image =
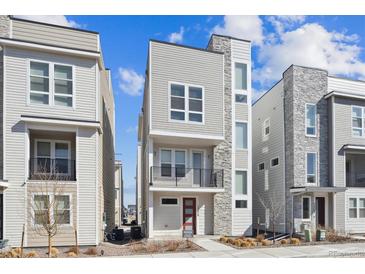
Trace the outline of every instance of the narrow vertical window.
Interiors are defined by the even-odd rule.
[[[201,123],[203,119],[203,93],[202,88],[189,86],[189,121],[194,122],[199,122]]]
[[[186,170],[185,162],[186,164],[185,155],[185,151],[180,151],[176,150],[175,153],[175,163],[176,173],[176,177],[185,177],[185,168]]]
[[[236,148],[241,149],[247,149],[247,123],[236,122]]]
[[[239,63],[235,63],[235,89],[238,90],[247,90],[247,64]]]
[[[172,151],[170,150],[161,150],[161,176],[166,177],[171,177],[172,173],[172,169],[171,171],[172,165]]]
[[[50,94],[49,85],[49,65],[46,63],[30,62],[30,103],[35,104],[41,104],[48,105],[49,103],[49,92]]]
[[[56,65],[54,65],[54,103],[55,105],[71,107],[73,104],[73,79],[72,66]]]
[[[357,218],[357,199],[355,198],[349,198],[349,218]]]
[[[307,153],[307,183],[316,183],[317,181],[317,154],[315,153]]]
[[[237,195],[246,195],[247,193],[247,172],[245,171],[236,171],[235,182],[235,191]]]
[[[263,141],[269,140],[268,139],[268,138],[270,134],[270,118],[269,118],[265,120],[262,125],[262,131]]]
[[[364,121],[363,108],[359,107],[352,107],[352,135],[356,137],[362,137],[364,134]]]
[[[55,206],[54,207],[54,212],[53,216],[55,220],[56,223],[61,224],[71,224],[71,215],[70,200],[70,196],[66,195],[58,195],[54,197],[55,201],[54,202]]]
[[[365,198],[360,198],[359,201],[359,217],[361,218],[365,218]]]
[[[185,89],[184,85],[172,84],[171,83],[170,90],[171,96],[170,101],[170,105],[171,111],[170,115],[172,120],[179,120],[184,121],[185,119]]]
[[[316,105],[312,104],[306,104],[306,135],[311,136],[316,136]]]
[[[311,212],[310,205],[310,197],[303,197],[302,200],[302,219],[310,219],[310,210]]]

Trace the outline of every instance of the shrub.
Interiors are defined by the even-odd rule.
[[[246,239],[246,237],[242,235],[243,236],[241,236],[237,239],[244,240]]]
[[[161,247],[159,243],[157,242],[149,242],[146,246],[146,251],[150,253],[155,253],[159,251]]]
[[[222,243],[227,243],[228,242],[228,238],[225,236],[221,236],[223,237],[220,237],[219,241],[224,242]]]
[[[77,254],[74,252],[68,252],[67,255],[67,257],[77,257]]]
[[[239,239],[235,239],[233,243],[234,245],[239,246],[240,246],[240,245],[243,240]]]
[[[59,253],[58,249],[54,247],[52,247],[51,250],[51,257],[57,257]]]
[[[141,243],[134,243],[130,245],[130,248],[133,253],[141,253],[146,251],[146,250],[145,246]]]
[[[186,248],[190,249],[194,246],[193,245],[192,241],[188,240],[186,240]]]
[[[91,256],[96,256],[97,254],[97,249],[95,247],[91,247],[87,249],[84,253],[85,254]]]
[[[261,244],[264,246],[269,246],[271,243],[271,241],[265,239],[261,241]]]
[[[247,241],[241,241],[240,246],[246,248],[250,247],[252,245]]]
[[[295,245],[299,245],[300,243],[300,239],[296,238],[291,238],[290,243]]]
[[[280,244],[285,245],[289,243],[290,242],[286,239],[282,239],[281,241],[280,239]]]
[[[341,235],[337,232],[335,230],[331,230],[326,232],[326,240],[330,242],[341,242],[346,241],[350,239],[351,238],[345,235]]]
[[[34,258],[39,257],[38,253],[35,251],[31,251],[24,256],[27,258]]]
[[[251,238],[246,238],[247,241],[251,244],[255,242],[255,239]]]
[[[228,241],[228,243],[234,245],[234,242],[235,240],[231,238],[229,238]]]
[[[179,241],[171,240],[172,241],[168,241],[166,246],[166,250],[169,251],[176,251],[178,248],[180,244]]]
[[[263,242],[261,241],[265,240],[265,236],[262,234],[260,234],[256,236],[256,240],[259,242]]]
[[[77,254],[75,255],[79,254],[80,251],[78,247],[74,246],[72,247],[70,247],[67,252],[67,253],[71,253],[70,252]]]

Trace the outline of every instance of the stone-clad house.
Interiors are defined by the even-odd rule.
[[[312,229],[321,228],[331,228],[343,233],[365,233],[365,94],[365,82],[330,76],[325,70],[292,65],[283,73],[283,77],[263,96],[252,107],[253,117],[253,222],[256,223],[258,218],[270,229],[270,208],[266,208],[260,203],[258,196],[268,200],[271,196],[276,204],[281,204],[283,209],[277,224],[280,232],[302,232],[307,227]]]
[[[213,34],[206,49],[150,40],[149,45],[143,104],[139,120],[138,135],[139,139],[137,169],[138,223],[142,225],[145,234],[149,237],[165,235],[181,235],[184,229],[198,235],[212,234],[245,235],[252,234],[251,225],[252,221],[251,146],[251,45],[249,41]]]
[[[20,246],[24,224],[24,246],[47,246],[47,238],[39,235],[36,230],[42,225],[41,214],[48,200],[57,201],[57,209],[52,208],[51,218],[58,218],[59,228],[53,244],[57,246],[74,245],[76,229],[79,245],[98,245],[104,238],[104,229],[114,228],[115,215],[114,204],[114,102],[109,69],[105,69],[101,52],[99,33],[15,18],[8,16],[0,16],[0,184],[0,240],[7,239],[11,246]],[[62,191],[52,192],[55,182]]]

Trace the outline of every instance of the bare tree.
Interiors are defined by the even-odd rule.
[[[34,230],[38,235],[47,237],[48,241],[48,257],[52,256],[51,252],[53,244],[53,239],[57,234],[59,230],[59,225],[65,223],[65,218],[70,218],[69,214],[71,205],[71,201],[68,201],[70,209],[66,210],[61,206],[65,201],[61,200],[64,196],[64,183],[67,179],[68,175],[63,173],[58,173],[53,167],[52,171],[46,164],[43,166],[38,165],[31,176],[35,179],[41,181],[33,189],[34,193],[30,208],[31,210],[29,216],[31,216],[32,226]]]
[[[285,214],[285,206],[284,201],[279,199],[275,199],[270,193],[264,193],[267,195],[262,195],[258,193],[256,193],[258,199],[261,204],[265,209],[265,210],[269,210],[269,224],[271,225],[273,234],[273,242],[275,243],[276,232],[276,228],[280,223],[280,219],[283,214]]]

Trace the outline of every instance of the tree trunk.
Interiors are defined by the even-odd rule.
[[[51,237],[52,239],[51,232],[49,231],[47,231],[48,235],[48,257],[50,258],[52,257],[51,252],[52,246]],[[47,213],[48,217],[47,215],[48,221],[48,227],[51,223],[50,209],[49,207]]]
[[[273,242],[275,245],[275,222],[273,222]]]

